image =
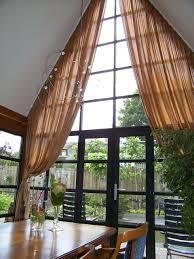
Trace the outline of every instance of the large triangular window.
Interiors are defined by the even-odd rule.
[[[147,120],[139,97],[137,85],[134,75],[128,49],[122,21],[120,13],[119,2],[118,0],[108,0],[107,3],[98,44],[86,90],[84,96],[81,110],[78,114],[72,130],[84,130],[108,128],[120,127],[141,126],[147,125]],[[82,113],[80,117],[80,112]]]

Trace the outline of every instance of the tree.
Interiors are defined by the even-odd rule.
[[[123,127],[134,126],[143,126],[148,124],[148,122],[146,116],[144,112],[143,107],[141,100],[137,97],[133,97],[133,98],[125,100],[124,99],[123,107],[119,110],[119,114],[118,118],[119,122],[119,126]]]

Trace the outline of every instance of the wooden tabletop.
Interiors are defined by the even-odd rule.
[[[0,259],[33,259],[60,258],[75,258],[75,254],[83,251],[85,245],[90,244],[98,245],[107,242],[108,239],[116,233],[116,229],[109,227],[85,224],[79,224],[67,222],[60,222],[59,225],[65,230],[54,233],[48,230],[52,225],[52,221],[47,220],[45,223],[43,232],[40,234],[30,231],[30,224],[29,219],[25,221],[16,222],[8,223],[4,223],[0,224]]]

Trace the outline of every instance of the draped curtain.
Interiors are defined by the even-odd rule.
[[[185,128],[194,129],[194,98],[193,57],[193,53],[189,48],[172,28],[152,5],[148,0],[120,0],[121,13],[122,17],[131,58],[140,94],[144,107],[145,112],[149,120],[152,129],[170,128],[175,130]]]
[[[89,73],[89,69],[88,68],[92,63],[98,39],[101,22],[104,11],[105,0],[92,0],[76,29],[72,35],[57,63],[46,83],[46,87],[43,87],[30,112],[28,118],[27,133],[25,151],[25,162],[19,192],[17,196],[16,211],[15,220],[19,220],[24,213],[22,210],[28,191],[28,186],[27,182],[30,177],[38,175],[47,170],[57,159],[62,149],[71,130],[75,118],[80,106],[81,98],[78,98],[79,93],[78,89],[81,89],[83,94],[85,89]]]

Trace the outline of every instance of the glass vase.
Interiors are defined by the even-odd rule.
[[[62,231],[63,229],[59,226],[58,222],[59,220],[60,206],[56,206],[52,207],[54,208],[54,213],[53,226],[51,230],[52,231]]]
[[[39,201],[31,201],[30,208],[30,222],[31,230],[34,231],[42,231],[43,229],[44,224],[45,220],[46,210],[46,201],[41,201],[41,200]]]

